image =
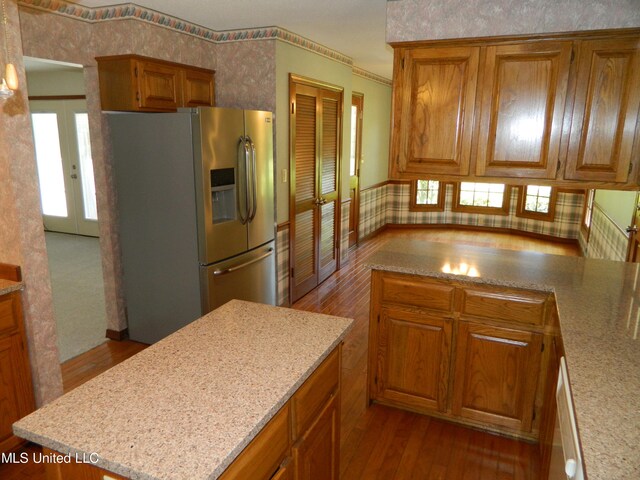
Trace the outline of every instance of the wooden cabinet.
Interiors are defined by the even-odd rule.
[[[409,409],[433,410],[444,412],[446,408],[451,350],[452,326],[451,318],[439,317],[420,312],[407,311],[403,309],[383,306],[377,318],[377,338],[376,342],[377,354],[375,370],[372,371],[374,396],[380,401],[403,406]]]
[[[120,55],[107,57],[97,57],[102,110],[159,112],[166,111],[174,111],[180,107],[214,106],[214,71],[133,55]]]
[[[552,178],[556,175],[571,54],[571,42],[535,42],[537,43],[490,46],[486,48],[481,94],[481,107],[479,115],[478,142],[478,152],[476,170],[477,176],[505,177]]]
[[[492,430],[532,439],[537,437],[540,422],[533,419],[542,411],[545,359],[542,353],[545,328],[552,309],[551,295],[543,292],[465,284],[461,282],[374,270],[372,278],[368,382],[369,400]]]
[[[637,189],[640,170],[640,28],[547,35],[446,40],[394,45],[393,114],[389,176],[394,179],[430,179],[448,181],[498,181],[502,183],[523,184],[541,182],[565,187]]]
[[[542,334],[481,324],[461,320],[458,330],[452,414],[456,416],[483,423],[503,426],[515,431],[531,432],[536,391],[540,366]]]
[[[598,180],[622,183],[627,181],[634,165],[632,156],[634,139],[638,134],[636,128],[640,110],[640,40],[636,37],[619,39],[587,40],[580,43],[578,52],[575,102],[571,123],[570,143],[565,178],[577,180]]]
[[[391,163],[392,176],[400,174],[420,174],[425,171],[458,175],[469,174],[472,132],[478,71],[479,47],[451,47],[427,49],[409,49],[396,68],[400,73],[401,78],[394,93],[396,102],[399,106],[397,122],[394,126],[393,146],[396,161]]]
[[[23,444],[25,441],[13,435],[12,426],[14,422],[35,410],[33,390],[23,322],[21,296],[18,290],[0,296],[0,453],[8,452]]]

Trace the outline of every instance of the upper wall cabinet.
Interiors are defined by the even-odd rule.
[[[571,124],[570,144],[565,178],[579,180],[602,180],[614,182],[626,182],[632,167],[632,156],[634,137],[640,109],[640,42],[638,38],[584,41],[580,43],[577,67],[575,102]]]
[[[487,47],[483,71],[476,174],[480,176],[505,177],[551,178],[556,175],[572,47],[571,42],[535,42],[537,43],[494,46]]]
[[[394,179],[433,179],[449,181],[464,179],[519,184],[538,182],[574,188],[602,188],[637,189],[640,167],[640,29],[625,29],[528,36],[446,40],[395,45],[392,139],[389,174]]]
[[[478,73],[479,47],[454,47],[450,48],[409,49],[398,67],[402,78],[397,99],[400,105],[398,135],[393,134],[397,161],[392,163],[394,174],[411,173],[421,174],[427,168],[430,172],[463,175],[469,174],[475,98]]]
[[[102,110],[159,112],[174,111],[180,107],[214,106],[214,71],[152,59],[135,55],[120,55],[107,57],[97,57]]]

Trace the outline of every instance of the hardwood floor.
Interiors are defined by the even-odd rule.
[[[425,416],[377,405],[366,408],[366,381],[370,272],[363,264],[367,257],[393,237],[408,237],[449,243],[454,242],[491,247],[570,255],[578,255],[577,246],[569,244],[557,244],[537,239],[513,235],[471,231],[390,229],[352,249],[348,263],[317,288],[295,303],[292,308],[354,318],[356,323],[347,338],[343,349],[341,461],[341,480],[369,479],[392,480],[408,479],[493,480],[532,480],[538,478],[539,459],[537,446],[462,427]],[[62,365],[64,391],[67,392],[145,348],[143,344],[128,341],[120,342],[110,341]],[[43,465],[30,463],[0,465],[0,480],[45,480]],[[24,450],[29,456],[38,451],[38,447],[30,446]]]

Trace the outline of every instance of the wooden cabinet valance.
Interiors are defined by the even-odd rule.
[[[640,29],[626,29],[565,34],[423,42],[394,45],[393,112],[391,151],[389,172],[392,179],[427,179],[457,181],[463,178],[478,181],[502,181],[516,184],[537,183],[572,186],[626,189],[637,189],[640,158]]]
[[[115,111],[166,112],[182,107],[214,106],[214,71],[135,55],[119,55],[106,57],[97,57],[102,111]]]

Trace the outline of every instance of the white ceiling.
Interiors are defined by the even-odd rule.
[[[385,42],[386,16],[386,0],[179,0],[136,0],[135,5],[155,10],[216,31],[273,26],[281,27],[351,57],[355,65],[366,70],[390,79],[392,72],[392,49]],[[114,0],[77,0],[75,3],[90,7],[114,6]]]

